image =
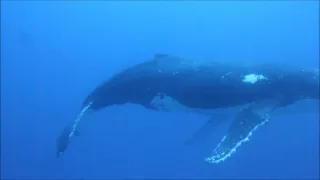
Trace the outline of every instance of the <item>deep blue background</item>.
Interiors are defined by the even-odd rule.
[[[196,114],[154,112],[135,105],[113,106],[86,117],[82,125],[80,137],[74,139],[65,156],[59,159],[55,158],[55,139],[65,125],[76,117],[83,99],[97,85],[115,73],[129,66],[152,57],[153,53],[166,53],[191,58],[200,58],[223,59],[238,61],[260,61],[292,63],[310,67],[318,67],[319,51],[319,22],[318,2],[281,1],[277,2],[252,1],[238,2],[149,2],[73,2],[69,1],[59,2],[18,2],[1,2],[1,177],[6,178],[172,178],[319,178],[319,116],[317,112],[295,112],[274,116],[269,123],[255,132],[250,142],[240,148],[232,158],[218,165],[204,163],[203,158],[209,155],[215,143],[222,137],[225,127],[221,126],[211,144],[204,148],[188,147],[183,146],[184,141],[194,133],[209,117]]]

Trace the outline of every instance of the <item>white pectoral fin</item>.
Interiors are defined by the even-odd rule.
[[[279,107],[279,102],[277,101],[268,100],[266,101],[257,102],[243,109],[237,114],[232,123],[227,133],[220,142],[215,148],[211,156],[204,160],[210,163],[218,163],[222,162],[228,158],[234,153],[236,152],[237,148],[241,146],[243,143],[248,141],[254,131],[259,127],[267,122],[270,115],[272,113]]]

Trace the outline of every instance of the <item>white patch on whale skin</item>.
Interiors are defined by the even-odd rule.
[[[245,75],[242,81],[246,83],[250,83],[253,84],[257,82],[259,80],[267,80],[267,79],[266,77],[262,75],[252,74],[247,74],[249,75]]]

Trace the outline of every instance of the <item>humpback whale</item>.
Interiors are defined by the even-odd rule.
[[[235,150],[249,139],[253,132],[266,123],[271,115],[279,109],[295,103],[301,100],[312,99],[319,100],[319,71],[315,69],[310,69],[298,67],[289,67],[289,65],[253,63],[248,64],[239,62],[213,61],[188,59],[181,57],[163,54],[157,54],[148,60],[126,69],[113,76],[103,83],[95,88],[84,100],[77,118],[68,125],[63,131],[57,140],[57,158],[67,149],[71,139],[76,135],[78,125],[84,115],[89,111],[96,111],[109,106],[117,104],[119,105],[129,103],[141,105],[146,108],[152,110],[168,112],[174,112],[176,111],[201,113],[210,115],[214,110],[221,109],[226,109],[232,107],[241,106],[237,113],[235,113],[231,124],[228,130],[221,140],[215,147],[210,155],[203,159],[207,162],[212,163],[219,163],[224,161],[237,151]],[[213,131],[218,124],[225,119],[213,116],[191,137],[186,139],[186,144],[192,143],[205,138],[209,132]]]

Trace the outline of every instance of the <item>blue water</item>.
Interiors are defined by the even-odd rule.
[[[186,147],[182,144],[209,118],[205,115],[177,113],[162,113],[151,111],[135,105],[115,106],[104,109],[85,118],[80,129],[80,136],[73,139],[71,146],[62,158],[55,158],[55,146],[56,138],[67,123],[75,119],[81,104],[86,95],[105,79],[127,67],[151,58],[154,53],[164,53],[191,58],[222,59],[247,62],[258,61],[281,62],[315,68],[319,66],[319,6],[317,1],[302,2],[297,1],[259,2],[248,1],[238,2],[159,2],[128,2],[75,2],[69,1],[53,2],[31,1],[1,1],[1,177],[5,179],[68,178],[99,179],[116,178],[300,178],[314,179],[319,178],[319,116],[317,112],[302,112],[282,114],[271,118],[269,123],[254,133],[251,141],[240,148],[236,154],[222,164],[208,164],[202,159],[210,154],[215,144],[223,135],[224,127],[218,128],[212,144],[202,147]]]

